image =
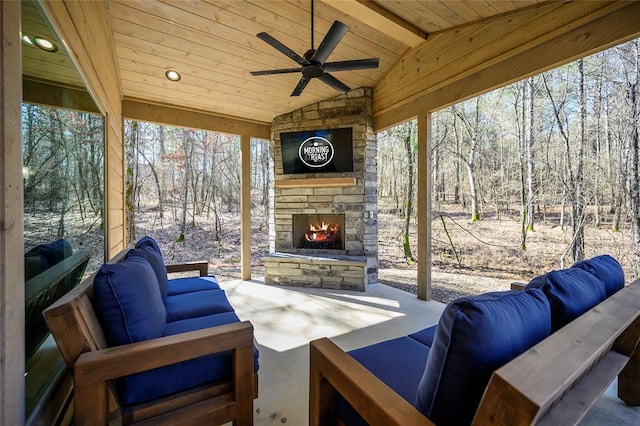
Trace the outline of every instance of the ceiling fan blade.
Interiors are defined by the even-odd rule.
[[[299,96],[310,81],[312,79],[303,76],[299,81],[297,85],[294,89],[290,96]]]
[[[377,68],[379,64],[379,58],[370,58],[368,59],[352,60],[333,62],[325,63],[323,68],[325,72],[349,71],[352,70],[364,69]]]
[[[334,22],[311,59],[312,62],[316,62],[323,64],[327,59],[350,28],[339,21],[334,21]]]
[[[322,76],[318,77],[323,82],[341,93],[345,93],[351,90],[350,88],[339,80],[328,73],[324,73]]]
[[[301,65],[305,65],[309,64],[309,62],[289,48],[265,32],[262,32],[255,35],[259,38],[294,61]]]
[[[250,71],[251,75],[255,76],[259,76],[277,74],[300,72],[303,68],[288,68],[286,69],[276,69],[272,70],[254,71]]]

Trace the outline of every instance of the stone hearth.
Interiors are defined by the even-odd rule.
[[[368,283],[377,281],[378,262],[377,245],[377,171],[376,156],[377,142],[372,126],[372,89],[361,88],[275,118],[272,124],[272,145],[275,162],[274,212],[271,236],[271,253],[264,258],[265,268],[265,283],[272,285],[284,285],[365,290]],[[287,175],[283,174],[280,133],[338,128],[351,127],[353,136],[353,172],[331,173],[314,173]],[[343,228],[339,230],[340,245],[298,245],[301,231],[293,228],[299,215],[340,217]]]

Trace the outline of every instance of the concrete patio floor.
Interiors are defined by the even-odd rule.
[[[418,300],[415,295],[381,284],[371,284],[366,292],[292,287],[275,287],[265,285],[260,278],[249,281],[232,280],[220,282],[240,318],[252,322],[260,354],[259,397],[254,401],[255,425],[278,425],[304,426],[308,424],[308,342],[321,337],[329,337],[339,346],[346,351],[407,334],[437,323],[445,305],[434,301],[426,302]],[[617,398],[614,383],[583,421],[582,425],[640,425],[640,407],[628,407]]]

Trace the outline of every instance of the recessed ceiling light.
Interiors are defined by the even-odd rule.
[[[167,70],[165,73],[166,78],[172,81],[179,81],[181,78],[181,76],[177,71],[173,70]]]
[[[22,35],[21,40],[22,38],[23,43],[31,47],[35,47],[33,42],[29,36],[27,35]]]
[[[33,40],[36,46],[37,46],[43,50],[50,52],[56,52],[58,49],[56,45],[51,41],[48,39],[41,37],[34,37]]]

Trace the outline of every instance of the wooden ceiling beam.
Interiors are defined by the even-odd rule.
[[[384,31],[390,37],[397,40],[410,47],[414,47],[427,40],[427,33],[401,18],[397,16],[370,0],[323,0],[323,2],[371,27]]]
[[[191,128],[211,131],[233,135],[248,136],[263,139],[270,139],[270,124],[254,122],[230,117],[226,117],[206,112],[189,110],[177,107],[148,103],[135,100],[125,99],[122,103],[123,118]]]

